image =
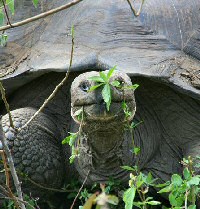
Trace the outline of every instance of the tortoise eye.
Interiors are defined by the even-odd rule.
[[[123,87],[125,83],[125,81],[120,77],[121,78],[117,78],[116,81],[119,82],[119,87]]]
[[[83,82],[79,85],[80,89],[84,91],[85,92],[86,92],[90,89],[90,85],[89,82],[85,81],[86,82]]]

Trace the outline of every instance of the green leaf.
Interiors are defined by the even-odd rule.
[[[39,0],[32,0],[33,4],[34,4],[35,8],[37,8]]]
[[[72,135],[71,134],[69,142],[69,146],[73,146],[78,135],[76,134]]]
[[[125,201],[125,209],[132,209],[133,205],[133,202],[135,197],[136,189],[135,187],[132,187],[128,189],[124,192],[123,199],[124,203]]]
[[[186,159],[184,158],[183,158],[183,162],[187,164],[190,162]]]
[[[113,73],[116,68],[116,66],[114,66],[114,67],[110,69],[107,75],[107,80],[109,80]]]
[[[130,171],[136,171],[136,168],[128,166],[121,166],[122,169]]]
[[[160,205],[162,203],[158,201],[149,201],[145,203],[148,203],[146,204],[153,205]]]
[[[188,182],[189,185],[199,185],[200,179],[198,176],[195,176],[191,178]]]
[[[70,140],[70,137],[72,136],[70,136],[66,137],[66,138],[62,140],[62,144],[66,144],[67,143],[68,144]]]
[[[15,12],[14,5],[14,0],[6,0],[6,3],[12,14],[13,16]]]
[[[76,137],[77,139],[78,134],[76,133],[70,133],[70,135],[64,139],[62,140],[62,144],[66,144],[67,142],[71,147],[73,145],[72,142],[75,141]]]
[[[105,83],[104,79],[99,76],[93,76],[87,79],[90,80],[97,82]]]
[[[158,188],[163,187],[165,187],[169,185],[170,183],[170,181],[168,181],[162,184],[159,184],[153,185]]]
[[[104,102],[105,100],[106,106],[108,112],[110,107],[111,101],[111,90],[109,84],[106,84],[103,89],[102,91],[102,95]]]
[[[146,183],[149,184],[152,182],[153,178],[152,174],[149,172],[146,179]]]
[[[113,205],[118,205],[119,201],[118,197],[117,197],[114,195],[109,195],[108,194],[107,199],[108,197],[107,202]]]
[[[171,191],[172,190],[172,186],[170,185],[164,188],[157,192],[160,193],[167,193]]]
[[[120,82],[116,80],[115,80],[111,82],[111,85],[115,87],[120,87]]]
[[[91,88],[87,91],[89,92],[93,91],[98,88],[102,85],[104,85],[102,84],[104,83],[100,84],[90,87]]]
[[[136,186],[138,190],[144,183],[144,181],[136,181]]]
[[[1,36],[0,34],[0,45],[3,47],[6,45],[8,37],[6,34],[2,34]]]
[[[196,209],[196,205],[191,205],[187,208],[190,209]]]
[[[171,205],[174,206],[178,206],[177,203],[176,198],[171,192],[169,195],[169,200]]]
[[[140,148],[138,147],[134,147],[133,149],[133,153],[136,155],[138,155],[140,152]]]
[[[133,202],[133,205],[137,207],[142,209],[142,206],[140,206],[144,204],[141,202]]]
[[[191,176],[191,174],[188,168],[186,168],[188,167],[184,168],[183,173],[185,179],[188,180]]]
[[[133,89],[134,90],[138,88],[140,86],[137,84],[133,84],[135,85],[125,86],[122,88],[127,89]]]
[[[82,108],[78,110],[72,115],[77,116],[79,116],[81,113],[82,115],[83,109],[84,108]]]
[[[143,123],[143,121],[139,121],[138,123],[132,122],[131,125],[130,125],[132,129],[136,128],[137,126]]]
[[[181,176],[180,176],[177,174],[173,174],[171,178],[172,184],[176,186],[180,186],[182,184],[182,180]]]
[[[71,165],[74,161],[76,157],[76,155],[71,155],[69,159],[70,161],[70,163]]]
[[[100,73],[100,77],[104,80],[105,83],[108,83],[109,79],[108,81],[106,74],[103,72],[98,72]]]

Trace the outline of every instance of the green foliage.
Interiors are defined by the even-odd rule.
[[[193,167],[193,159],[189,156],[188,159],[183,159],[182,163],[185,167],[183,171],[183,177],[177,174],[173,174],[171,178],[171,183],[167,186],[160,190],[158,193],[169,193],[169,200],[172,207],[173,208],[184,208],[182,207],[191,208],[196,208],[196,200],[200,190],[199,184],[200,182],[200,175],[195,175]]]
[[[37,201],[37,200],[25,194],[24,195],[24,200],[27,204],[26,205],[26,209],[29,209],[38,208]],[[6,202],[4,202],[4,208],[7,209],[17,209],[15,205],[13,200],[9,200]]]
[[[136,188],[135,187],[131,187],[125,191],[123,196],[123,200],[125,203],[125,209],[132,209],[135,196],[136,190]]]
[[[75,158],[79,156],[79,151],[78,147],[75,146],[75,142],[78,137],[78,132],[76,133],[70,133],[70,135],[66,137],[66,138],[62,140],[62,144],[69,144],[70,148],[71,146],[72,152],[72,153],[69,159],[71,164],[72,163],[73,163],[75,159]]]
[[[113,74],[115,69],[116,69],[116,66],[114,66],[114,67],[110,69],[108,73],[106,74],[103,72],[99,72],[99,76],[93,76],[88,79],[94,81],[98,84],[94,86],[92,86],[89,90],[89,92],[94,90],[102,86],[103,86],[102,93],[101,91],[103,99],[106,104],[107,111],[109,111],[111,103],[112,97],[112,91],[111,86],[119,88],[122,90],[127,89],[132,89],[134,90],[140,85],[136,84],[128,86],[124,86],[122,82],[122,85],[119,81],[115,80],[111,82],[110,83],[110,78],[111,78]]]
[[[34,6],[37,8],[39,1],[40,0],[32,0]]]
[[[126,166],[121,167],[127,170],[134,172],[134,174],[132,173],[130,174],[129,187],[124,193],[123,198],[123,200],[125,204],[125,209],[132,209],[134,205],[135,206],[139,208],[144,209],[148,208],[148,206],[160,205],[162,203],[161,202],[153,200],[153,197],[146,197],[147,192],[148,194],[149,188],[150,186],[154,187],[158,184],[154,183],[158,180],[152,177],[151,173],[148,173],[148,175],[146,175],[139,171],[137,166],[132,168],[133,167]],[[139,200],[135,199],[136,195],[140,196],[139,197]]]
[[[2,47],[6,45],[8,38],[9,37],[5,34],[1,34],[3,35],[0,35],[0,46],[2,46]]]
[[[102,96],[104,101],[106,104],[107,111],[109,111],[109,110],[111,103],[111,89],[110,85],[115,86],[120,82],[116,81],[114,83],[114,81],[110,83],[110,79],[116,67],[115,65],[114,67],[110,69],[108,73],[106,74],[103,72],[98,73],[101,74],[98,76],[94,76],[89,78],[89,80],[96,81],[94,82],[100,83],[96,85],[91,87],[89,90],[90,91],[92,91],[100,87],[101,86],[103,86],[102,92]]]

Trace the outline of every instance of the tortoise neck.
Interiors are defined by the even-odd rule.
[[[84,178],[85,174],[90,170],[90,178],[91,182],[104,182],[110,179],[108,177],[113,177],[117,179],[123,180],[123,179],[127,180],[127,172],[121,169],[121,166],[126,165],[133,165],[133,156],[130,150],[132,149],[132,137],[130,132],[125,130],[123,124],[116,124],[118,123],[110,124],[103,123],[105,124],[95,123],[97,124],[87,124],[82,127],[82,132],[80,140],[80,156],[76,162],[76,166],[79,172],[81,177]]]

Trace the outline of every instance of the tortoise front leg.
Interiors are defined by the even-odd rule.
[[[60,188],[62,185],[64,177],[64,165],[62,157],[62,152],[61,145],[59,141],[60,135],[56,125],[53,118],[44,113],[40,113],[37,118],[30,123],[27,127],[16,133],[10,126],[9,119],[8,115],[3,116],[2,121],[3,129],[13,156],[14,163],[20,177],[24,174],[31,180],[38,184],[42,185],[43,187],[54,188]],[[26,108],[17,109],[11,112],[13,119],[15,127],[18,128],[22,127],[28,120],[28,119],[37,111],[33,108],[28,107]],[[23,180],[22,186],[24,191],[32,192],[32,188],[35,195],[40,195],[41,193],[38,193],[38,189],[35,190],[33,185],[29,181],[25,182]],[[46,194],[48,190],[42,192],[42,194]]]

